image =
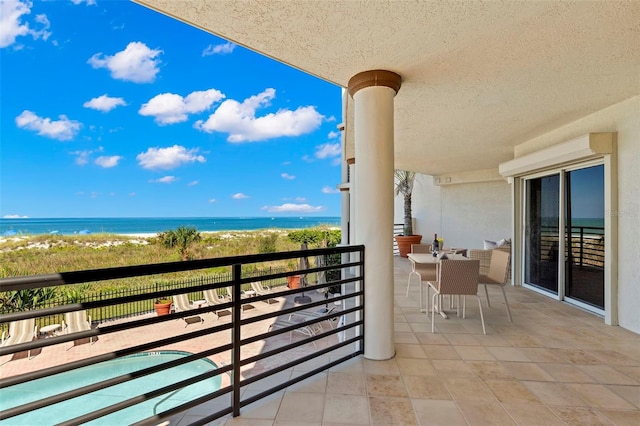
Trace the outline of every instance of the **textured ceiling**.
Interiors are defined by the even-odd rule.
[[[640,93],[640,1],[538,1],[498,2],[459,1],[453,2],[379,1],[319,1],[299,0],[277,1],[141,0],[137,2],[343,87],[354,74],[371,69],[387,69],[402,75],[403,84],[395,100],[396,111],[395,136],[396,167],[434,175],[492,168],[513,157],[513,147],[531,138]]]

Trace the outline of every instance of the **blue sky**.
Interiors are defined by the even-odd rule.
[[[36,1],[0,0],[0,120],[0,217],[114,217],[257,216],[340,216],[340,197],[335,187],[340,181],[340,138],[337,126],[341,119],[341,88],[128,1]]]

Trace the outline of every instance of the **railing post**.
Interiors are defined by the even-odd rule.
[[[584,238],[584,228],[582,227],[580,227],[580,265],[582,268],[583,264],[583,256]]]
[[[232,268],[233,296],[233,306],[232,310],[233,314],[233,321],[232,352],[233,372],[232,377],[233,397],[232,408],[234,417],[238,417],[240,414],[240,351],[241,329],[240,330],[241,304],[240,281],[241,275],[241,264],[234,264]]]

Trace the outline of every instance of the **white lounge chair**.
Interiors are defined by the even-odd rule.
[[[91,330],[91,317],[87,315],[87,313],[84,309],[83,310],[70,312],[65,313],[65,319],[62,326],[64,332],[68,334],[75,333],[83,331]],[[82,343],[82,340],[77,340],[73,342],[73,345],[80,344]],[[93,343],[95,338],[94,337],[90,337],[88,342]]]
[[[218,305],[222,304],[227,302],[224,297],[220,296],[215,289],[210,289],[208,290],[203,290],[203,296],[205,301],[211,306]],[[231,311],[227,309],[220,310],[212,311],[218,318],[224,313],[224,315],[230,315]]]
[[[252,282],[251,285],[252,289],[254,290],[257,295],[270,295],[274,293],[263,286],[261,282]],[[263,301],[269,304],[279,302],[275,299],[271,298],[267,299]]]
[[[311,311],[307,310],[294,312],[289,315],[289,320],[293,320],[297,317],[302,319],[305,321],[312,319],[326,317],[325,319],[329,324],[332,329],[333,327],[333,322],[339,317],[328,317],[336,308],[335,305],[328,309],[324,308],[316,311]],[[318,327],[322,328],[321,327],[321,323],[317,323]]]
[[[10,322],[8,333],[3,331],[1,338],[1,342],[0,346],[4,347],[6,346],[29,342],[37,338],[37,328],[34,317],[33,318]],[[28,350],[27,355],[29,359],[31,358],[30,354],[31,350]]]

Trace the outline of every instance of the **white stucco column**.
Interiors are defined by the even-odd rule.
[[[394,98],[401,85],[400,75],[384,70],[373,70],[360,73],[350,79],[348,90],[354,101],[354,125],[355,155],[358,165],[355,171],[356,188],[351,188],[355,195],[356,212],[355,223],[355,244],[365,244],[365,337],[364,356],[369,359],[382,360],[391,358],[395,355],[394,338],[394,320],[393,303],[394,297],[393,262],[394,176]]]

